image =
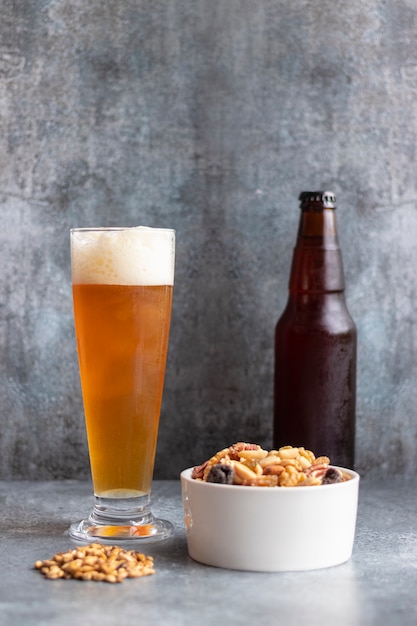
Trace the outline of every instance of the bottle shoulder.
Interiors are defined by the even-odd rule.
[[[338,292],[334,293],[314,294],[290,294],[287,304],[277,323],[277,330],[286,328],[301,329],[313,332],[338,333],[348,333],[352,335],[356,335],[356,325],[348,309],[343,292]]]

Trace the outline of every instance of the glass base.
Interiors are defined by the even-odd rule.
[[[173,526],[169,521],[157,518],[151,513],[149,496],[145,496],[122,498],[105,498],[96,496],[93,510],[88,518],[74,523],[70,527],[68,531],[69,535],[73,540],[84,543],[95,543],[136,542],[145,543],[165,540],[172,536],[174,531]]]

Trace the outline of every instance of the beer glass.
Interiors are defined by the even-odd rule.
[[[154,541],[170,537],[173,529],[171,522],[155,518],[151,510],[150,498],[167,354],[174,278],[175,232],[169,229],[134,227],[130,228],[79,228],[71,230],[71,259],[74,317],[80,375],[94,493],[94,507],[88,518],[72,524],[68,532],[73,539],[87,542],[94,541],[129,540]]]

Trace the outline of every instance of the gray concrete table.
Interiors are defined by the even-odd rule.
[[[358,524],[353,557],[347,564],[325,570],[291,573],[251,573],[217,569],[198,564],[188,557],[183,522],[179,481],[155,482],[153,492],[154,512],[172,521],[176,531],[174,538],[156,546],[148,545],[138,549],[155,558],[156,575],[140,579],[129,579],[120,584],[85,582],[70,580],[49,581],[33,568],[33,563],[73,546],[66,533],[69,523],[84,516],[92,504],[91,486],[83,482],[0,482],[0,531],[1,551],[0,626],[20,624],[30,626],[80,624],[88,626],[122,625],[207,626],[295,624],[353,626],[360,624],[417,625],[417,490],[416,483],[394,480],[384,483],[361,482]]]

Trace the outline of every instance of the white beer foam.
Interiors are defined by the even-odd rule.
[[[109,229],[75,229],[71,231],[71,252],[72,280],[73,284],[107,284],[145,286],[174,285],[175,237],[174,230],[152,228],[140,226],[131,228]]]

